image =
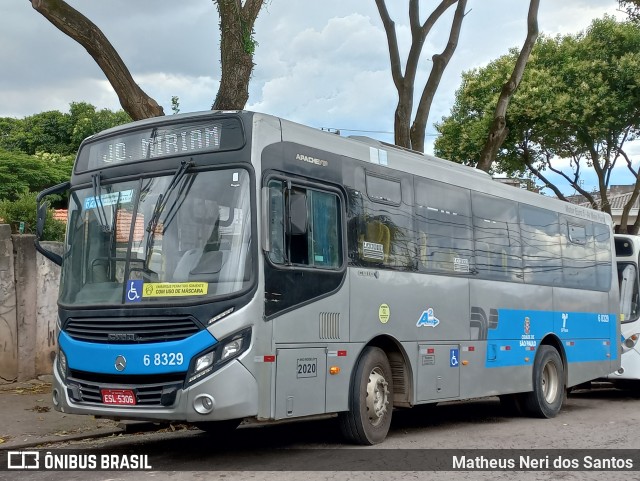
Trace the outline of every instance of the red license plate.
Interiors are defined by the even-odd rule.
[[[121,405],[136,405],[136,399],[133,390],[104,389],[101,390],[102,401],[104,404]]]

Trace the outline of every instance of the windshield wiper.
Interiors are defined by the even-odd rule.
[[[147,235],[147,239],[145,251],[145,259],[148,264],[150,254],[152,250],[155,233],[160,216],[166,207],[169,199],[172,193],[179,184],[185,175],[189,167],[193,165],[193,161],[184,161],[183,159],[180,166],[173,176],[169,184],[166,188],[164,192],[160,194],[152,215],[146,227]]]
[[[174,175],[169,184],[163,193],[159,195],[158,200],[155,206],[152,216],[147,225],[146,230],[149,233],[155,231],[160,215],[164,210],[168,202],[168,200],[171,194],[179,184],[186,173],[187,169],[194,163],[191,161],[185,161],[183,160],[180,166]]]
[[[111,232],[111,226],[108,224],[106,212],[103,205],[101,197],[101,193],[102,189],[101,184],[101,176],[100,172],[92,175],[92,184],[94,196],[94,200],[96,204],[96,209],[97,217],[102,229],[106,233]]]

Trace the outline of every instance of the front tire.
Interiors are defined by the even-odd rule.
[[[557,350],[551,346],[547,345],[541,345],[534,362],[533,373],[533,391],[523,395],[523,409],[529,416],[544,418],[552,418],[556,416],[560,410],[565,396],[564,366],[561,358]]]
[[[379,348],[370,346],[365,348],[358,362],[351,384],[349,407],[349,411],[340,413],[339,417],[342,434],[351,442],[363,445],[371,445],[380,443],[385,439],[390,426],[393,407],[393,385],[392,374],[388,359],[384,351]]]

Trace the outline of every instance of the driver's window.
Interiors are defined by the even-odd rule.
[[[268,257],[273,264],[292,265],[337,269],[342,263],[340,212],[340,199],[337,194],[299,185],[292,185],[280,180],[272,180],[268,182],[269,192],[269,237],[270,243]]]

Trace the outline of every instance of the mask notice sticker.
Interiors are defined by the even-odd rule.
[[[208,283],[204,282],[188,282],[184,283],[145,283],[142,293],[143,298],[166,297],[199,296],[206,295],[208,292]]]

